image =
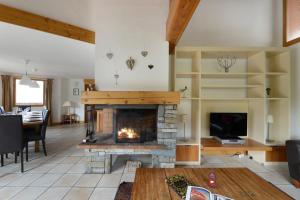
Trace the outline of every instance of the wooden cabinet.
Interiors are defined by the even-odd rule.
[[[266,154],[266,161],[269,162],[287,162],[287,160],[286,147],[284,146],[274,146],[273,148],[272,146],[272,151],[267,151]]]
[[[199,146],[197,145],[177,145],[176,150],[176,160],[177,162],[186,161],[195,161],[195,162],[199,161]]]

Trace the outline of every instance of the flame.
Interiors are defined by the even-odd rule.
[[[121,138],[128,138],[130,139],[139,138],[139,134],[134,131],[133,129],[127,128],[123,128],[119,131],[118,132],[118,137]]]

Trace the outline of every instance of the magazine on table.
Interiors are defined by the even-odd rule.
[[[192,186],[188,186],[186,194],[186,196],[185,200],[233,200],[233,199],[220,195],[211,193],[210,191],[204,188],[200,187]]]

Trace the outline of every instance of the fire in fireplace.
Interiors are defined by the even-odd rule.
[[[114,109],[114,135],[116,143],[141,143],[153,141],[157,141],[157,106],[121,106],[123,107],[118,107]]]
[[[118,132],[118,138],[123,139],[138,139],[140,138],[140,134],[135,132],[133,129],[129,128],[123,128],[119,131]]]

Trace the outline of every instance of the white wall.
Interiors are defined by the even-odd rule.
[[[96,62],[95,73],[96,85],[98,90],[163,90],[168,91],[169,64],[168,43],[165,41],[166,37],[165,33],[168,7],[168,1],[157,0],[153,1],[127,0],[125,4],[117,0],[102,0],[95,4],[99,9],[97,16],[98,23],[96,29]],[[132,71],[127,68],[126,61],[130,56],[136,60],[135,68]],[[120,76],[119,81],[119,86],[115,88],[115,82],[114,75],[117,70]],[[111,50],[114,54],[113,60],[108,60],[105,54]],[[149,50],[149,55],[145,58],[141,56],[141,51],[145,49]],[[146,66],[152,63],[155,67],[151,70]]]
[[[61,118],[62,112],[61,114],[62,106],[62,102],[61,98],[62,94],[61,89],[61,79],[59,78],[57,78],[53,80],[52,93],[52,119],[54,123],[58,123],[61,122]]]
[[[195,13],[182,36],[182,37],[179,43],[180,46],[258,46],[274,46],[280,44],[277,39],[281,36],[274,33],[279,33],[273,31],[279,24],[275,22],[276,14],[278,8],[277,3],[282,0],[202,0],[199,5]]]
[[[84,105],[80,103],[80,96],[82,91],[84,91],[84,84],[83,79],[67,79],[55,78],[53,82],[53,92],[52,96],[53,100],[52,104],[53,110],[53,122],[57,123],[62,122],[62,115],[67,113],[67,109],[63,107],[62,106],[65,101],[71,101],[73,106],[71,110],[72,113],[76,113],[79,117],[78,121],[84,121]],[[74,88],[78,88],[80,92],[80,95],[76,96],[77,95],[73,95],[73,90]]]
[[[2,94],[2,80],[1,80],[1,76],[0,76],[0,105],[2,105],[2,95],[4,95]],[[0,74],[1,75],[1,74]]]
[[[61,90],[62,98],[61,105],[66,101],[70,101],[72,102],[72,106],[71,113],[75,113],[79,116],[79,120],[82,121],[84,121],[84,105],[80,103],[81,92],[84,91],[84,84],[82,79],[62,79],[62,85]],[[76,96],[77,95],[73,95],[73,90],[74,88],[78,88],[80,92],[80,94]],[[62,112],[63,114],[67,112],[66,108],[62,108]]]

